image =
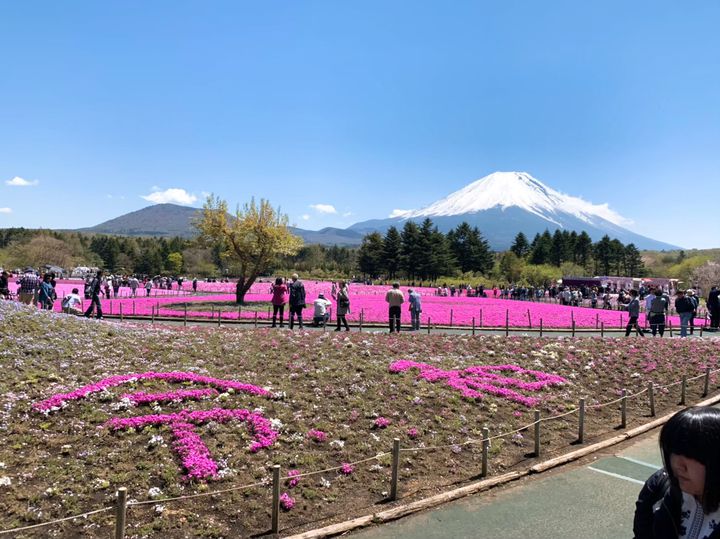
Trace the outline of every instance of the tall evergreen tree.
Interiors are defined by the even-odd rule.
[[[558,228],[554,233],[552,237],[550,253],[550,262],[554,265],[559,267],[563,262],[567,260],[567,238]]]
[[[431,246],[430,255],[431,263],[428,276],[431,280],[435,280],[442,275],[450,275],[456,272],[456,261],[449,244],[448,238],[435,227],[434,227],[431,234]]]
[[[385,269],[389,278],[393,280],[401,268],[401,257],[402,239],[399,232],[393,225],[387,231],[383,240],[383,261]]]
[[[489,245],[480,232],[477,227],[470,227],[467,222],[463,222],[454,229],[449,232],[447,236],[450,244],[450,248],[462,272],[474,271],[483,273],[487,273],[492,269],[494,260]]]
[[[583,230],[577,237],[574,247],[574,255],[575,263],[584,267],[587,267],[592,254],[593,242],[589,235]]]
[[[631,277],[643,277],[645,274],[645,267],[640,252],[632,242],[625,247],[625,275]]]
[[[364,237],[358,253],[358,266],[361,272],[368,275],[373,279],[378,278],[383,269],[383,238],[378,232],[374,232]]]
[[[523,232],[519,232],[516,236],[510,249],[518,258],[523,258],[530,252],[531,248],[527,238]],[[539,235],[535,236],[539,238]]]
[[[530,262],[533,264],[548,264],[551,260],[552,244],[553,242],[552,237],[547,229],[546,229],[543,234],[537,237],[532,251],[530,255]]]
[[[421,254],[419,250],[419,229],[416,223],[407,220],[401,233],[401,268],[406,275],[411,279],[418,275],[418,271],[421,260]]]
[[[608,235],[604,235],[598,242],[593,245],[593,255],[595,262],[595,273],[605,276],[610,275],[610,270],[613,260],[612,248],[611,241]]]

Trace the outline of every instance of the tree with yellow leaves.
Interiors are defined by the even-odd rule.
[[[205,203],[201,215],[194,225],[200,232],[199,240],[204,244],[217,248],[221,258],[237,264],[238,278],[236,289],[236,302],[240,304],[244,302],[244,297],[258,276],[268,271],[277,256],[296,254],[303,245],[302,238],[292,234],[288,228],[288,217],[272,208],[268,200],[261,199],[259,206],[253,198],[250,203],[236,209],[235,216],[228,214],[227,203],[214,195],[209,195]]]

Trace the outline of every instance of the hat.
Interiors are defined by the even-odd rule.
[[[323,293],[319,293],[318,296],[318,298],[324,298],[324,294]]]
[[[693,296],[695,293],[693,289],[689,289],[686,291],[686,295]]]

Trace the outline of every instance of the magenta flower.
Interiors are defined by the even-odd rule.
[[[343,463],[340,469],[340,473],[344,474],[345,475],[349,475],[353,473],[354,471],[354,467],[349,463]]]
[[[412,439],[414,439],[418,437],[419,433],[417,429],[417,428],[412,427],[407,430],[407,435]]]
[[[327,441],[327,434],[320,430],[312,429],[307,433],[307,437],[316,442],[321,443]]]
[[[281,494],[280,499],[280,505],[283,510],[288,511],[292,509],[295,505],[295,499],[290,496],[287,492]]]
[[[299,482],[299,478],[296,476],[299,476],[301,472],[297,469],[293,469],[288,471],[287,476],[288,476],[288,480],[286,482],[288,488],[292,488],[296,486]]]
[[[387,427],[391,422],[391,420],[381,416],[376,419],[374,423],[374,427],[382,429]]]

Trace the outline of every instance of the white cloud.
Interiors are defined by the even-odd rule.
[[[411,213],[413,210],[394,209],[389,216],[391,218],[400,217],[404,217]]]
[[[306,221],[310,220],[310,215],[306,214],[305,214],[301,216],[301,220],[302,219]]]
[[[8,214],[12,213],[12,209],[8,207],[0,207],[0,213],[4,214]]]
[[[157,204],[166,203],[171,203],[185,205],[193,204],[198,198],[193,194],[189,193],[183,189],[177,188],[170,188],[163,191],[158,190],[148,195],[142,196],[140,197],[146,200]]]
[[[319,213],[328,214],[336,214],[337,210],[332,205],[326,204],[314,204],[309,206],[311,208],[315,210]]]
[[[18,176],[17,176],[9,180],[5,181],[6,185],[11,186],[25,187],[30,186],[35,186],[39,184],[39,180],[27,180]]]
[[[349,211],[342,214],[343,217],[349,217],[353,215],[353,213]]]

